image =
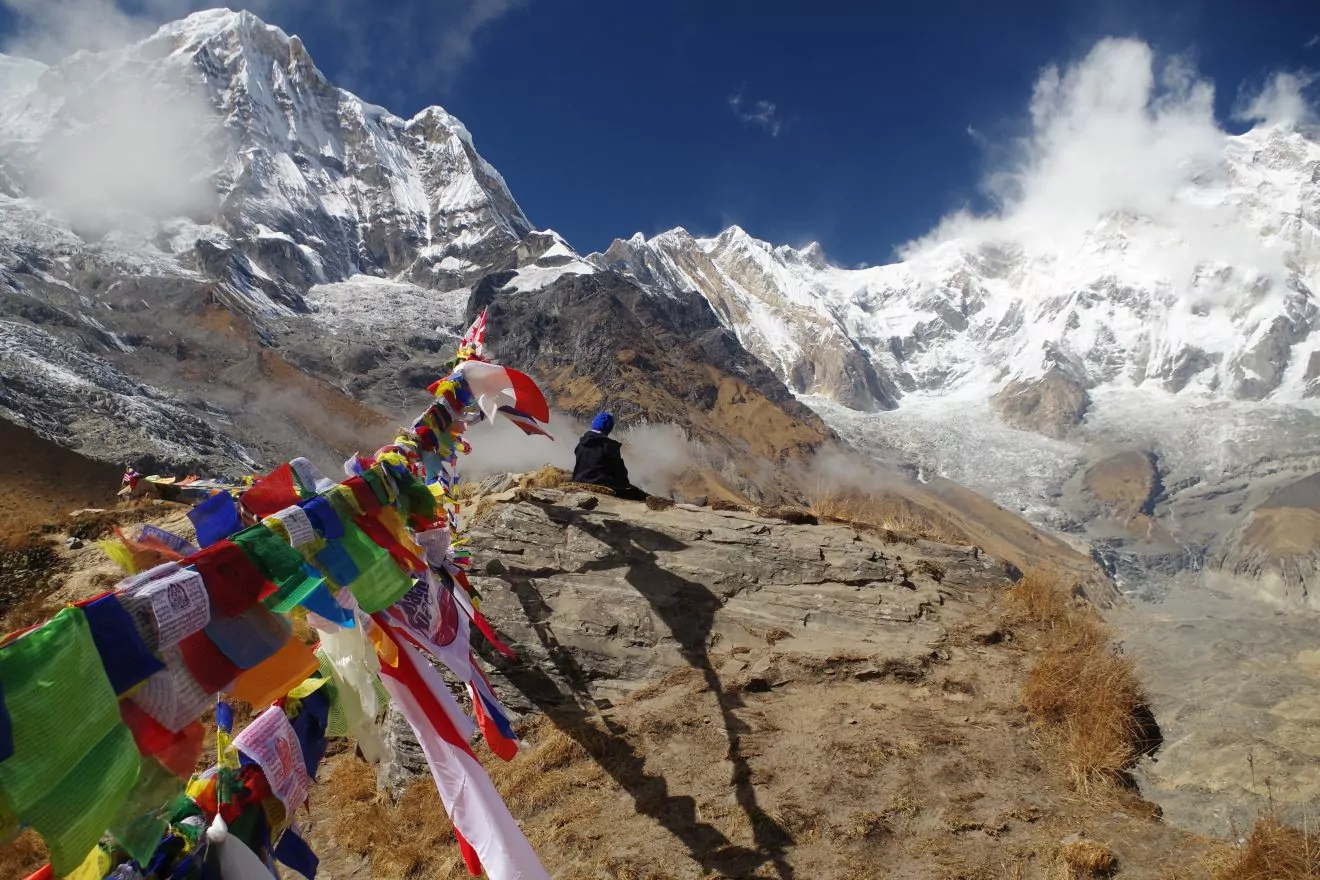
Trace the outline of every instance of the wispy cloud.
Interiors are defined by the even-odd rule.
[[[356,90],[370,91],[377,100],[396,99],[407,86],[443,96],[454,88],[462,72],[477,56],[483,32],[504,16],[526,5],[529,0],[435,0],[383,9],[372,0],[248,0],[242,5],[271,23],[296,33],[298,18],[311,13],[333,30],[337,44],[320,50],[338,58],[335,73],[341,85]],[[51,61],[78,49],[105,50],[142,37],[161,24],[216,5],[212,0],[0,0],[0,5],[14,13],[19,28],[5,43],[5,51]]]
[[[750,123],[760,126],[773,137],[777,137],[781,132],[783,125],[783,119],[778,115],[776,105],[768,100],[759,100],[748,102],[744,99],[743,91],[740,89],[727,97],[726,102],[734,114],[744,123]]]
[[[1311,36],[1304,45],[1304,49],[1313,49],[1320,45],[1320,32]]]
[[[415,93],[420,89],[443,97],[455,89],[465,68],[478,56],[484,35],[495,22],[527,5],[530,0],[441,0],[384,6],[372,0],[261,0],[275,24],[297,12],[314,13],[334,29],[341,61],[337,74],[339,84],[351,90],[371,93],[378,101],[398,101],[406,90]]]
[[[1235,116],[1243,121],[1263,123],[1267,125],[1312,124],[1317,119],[1314,109],[1307,101],[1305,92],[1317,79],[1316,75],[1305,71],[1295,72],[1277,72],[1257,94],[1246,93],[1240,98]]]
[[[130,66],[112,67],[73,94],[66,94],[61,112],[74,124],[46,139],[20,172],[29,194],[39,196],[81,230],[103,230],[127,215],[171,216],[213,213],[215,196],[205,175],[214,164],[212,151],[224,150],[225,134],[204,95],[143,78]],[[78,51],[111,49],[149,33],[155,26],[146,16],[130,14],[110,0],[0,0],[14,15],[18,24],[0,46],[6,52],[54,63]],[[167,0],[150,0],[158,5]]]

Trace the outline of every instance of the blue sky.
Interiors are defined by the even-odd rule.
[[[1138,37],[1163,57],[1183,55],[1216,87],[1215,112],[1230,129],[1233,108],[1278,70],[1320,70],[1320,2],[1316,0],[1102,0],[1049,2],[950,0],[940,3],[895,3],[678,0],[645,4],[579,0],[253,0],[253,12],[303,38],[316,62],[335,82],[406,117],[431,102],[441,104],[468,124],[480,151],[501,170],[534,224],[559,230],[582,252],[604,249],[613,238],[683,226],[697,234],[713,234],[733,222],[776,244],[820,240],[832,260],[847,265],[888,261],[896,247],[931,230],[943,216],[961,207],[989,208],[981,182],[1026,131],[1033,86],[1047,64],[1076,62],[1105,36]],[[191,0],[121,0],[121,9],[154,25],[199,5]],[[65,0],[0,0],[0,33],[15,28],[15,11]]]

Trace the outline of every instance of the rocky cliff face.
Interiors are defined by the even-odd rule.
[[[672,293],[699,292],[745,346],[778,373],[782,380],[800,394],[822,393],[858,410],[892,409],[899,393],[887,375],[879,371],[831,312],[799,294],[796,285],[782,283],[785,274],[779,260],[821,269],[826,268],[819,248],[803,255],[786,248],[773,249],[735,227],[713,240],[699,241],[682,229],[671,230],[648,241],[639,236],[617,241],[604,253],[588,257],[598,266],[619,271],[648,288]]]
[[[686,426],[692,438],[738,458],[774,462],[803,461],[831,436],[815,414],[798,402],[762,363],[747,353],[718,321],[703,299],[692,293],[661,297],[649,296],[634,283],[612,273],[565,274],[538,291],[522,293],[508,290],[517,282],[504,275],[489,275],[471,296],[469,312],[488,307],[491,326],[488,343],[495,358],[525,365],[543,379],[559,408],[586,418],[606,407],[629,420],[646,420]]]
[[[405,121],[332,86],[316,67],[300,41],[248,14],[214,9],[166,26],[146,41],[115,52],[82,55],[49,69],[33,70],[10,90],[0,141],[0,155],[13,197],[49,195],[52,157],[82,158],[86,138],[123,132],[126,100],[150,95],[180,141],[197,141],[181,170],[204,181],[192,203],[116,203],[90,217],[77,192],[61,194],[76,204],[64,216],[114,230],[156,220],[161,226],[145,241],[189,267],[224,280],[223,292],[254,313],[305,311],[300,295],[315,284],[361,275],[401,277],[428,288],[451,289],[474,281],[493,254],[520,240],[532,228],[498,173],[476,153],[466,128],[438,106]]]

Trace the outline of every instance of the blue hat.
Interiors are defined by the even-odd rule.
[[[614,418],[609,412],[602,412],[595,417],[591,424],[591,430],[607,436],[612,430],[614,426]]]

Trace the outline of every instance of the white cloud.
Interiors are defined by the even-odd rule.
[[[1102,39],[1083,59],[1065,67],[1051,65],[1040,72],[1030,101],[1028,131],[982,181],[997,209],[983,216],[963,210],[945,218],[932,233],[899,249],[908,258],[956,237],[970,243],[997,242],[1022,247],[1028,254],[1070,261],[1083,254],[1102,223],[1119,230],[1150,222],[1169,232],[1163,237],[1144,257],[1177,285],[1187,284],[1201,263],[1219,261],[1253,267],[1276,278],[1284,274],[1282,255],[1265,249],[1232,208],[1222,203],[1205,204],[1186,197],[1194,180],[1204,185],[1224,177],[1223,157],[1228,135],[1214,116],[1214,86],[1180,56],[1158,62],[1148,44],[1132,39]],[[1251,104],[1252,115],[1262,118],[1299,117],[1300,77],[1283,74]]]
[[[174,83],[148,81],[135,66],[110,63],[88,86],[65,95],[58,111],[66,124],[55,126],[36,147],[20,145],[8,159],[29,194],[43,198],[84,234],[95,235],[112,226],[135,225],[134,215],[208,217],[215,213],[215,191],[209,175],[223,163],[227,137],[205,93]],[[404,77],[438,90],[447,87],[474,56],[478,31],[521,4],[523,0],[443,0],[411,5],[396,14],[382,14],[367,0],[250,0],[244,5],[275,22],[299,12],[315,9],[344,36],[338,48],[351,74],[369,72],[374,93],[384,100]],[[213,4],[203,0],[0,0],[15,18],[15,27],[0,46],[0,51],[55,64],[82,50],[108,51],[145,38],[161,25]],[[41,90],[52,95],[63,87],[64,79],[54,74]]]
[[[1303,49],[1313,49],[1320,45],[1320,32],[1311,36],[1304,45]]]
[[[745,102],[741,89],[727,97],[726,102],[736,116],[744,123],[750,123],[760,126],[773,137],[777,137],[781,130],[783,124],[782,120],[777,114],[777,109],[774,103],[764,100],[757,100],[749,104]]]
[[[522,0],[472,0],[442,32],[440,42],[442,51],[438,54],[437,63],[445,76],[451,80],[472,59],[476,51],[475,38],[482,28],[524,4]]]
[[[1262,90],[1245,101],[1236,115],[1246,121],[1259,122],[1269,125],[1304,125],[1315,122],[1314,109],[1308,104],[1304,92],[1316,79],[1316,75],[1306,72],[1277,72],[1266,84]]]
[[[50,64],[78,50],[99,51],[116,48],[143,37],[151,31],[152,23],[143,17],[130,14],[112,0],[0,0],[1,4],[15,16],[18,27],[4,42],[4,52],[34,58]]]

